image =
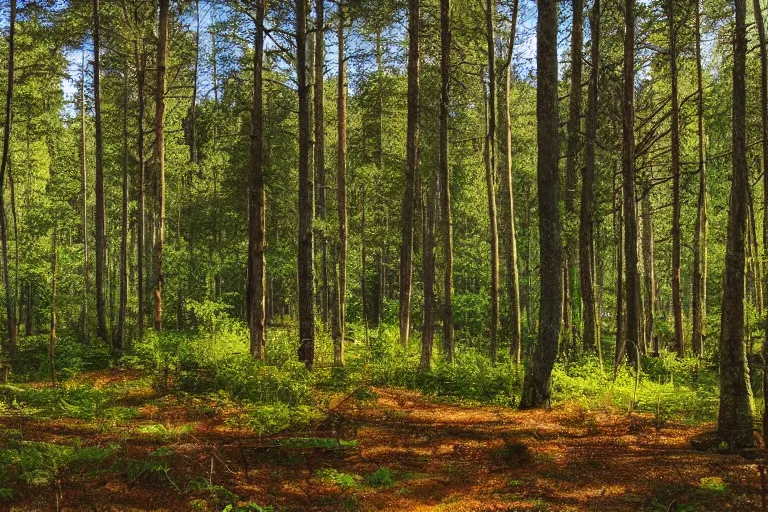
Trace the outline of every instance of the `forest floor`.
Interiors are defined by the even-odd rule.
[[[329,416],[313,429],[260,438],[237,424],[238,408],[234,403],[182,394],[160,394],[152,388],[148,379],[135,372],[111,371],[85,374],[77,380],[97,388],[120,390],[112,405],[136,411],[134,416],[113,424],[90,420],[43,418],[7,413],[0,420],[0,430],[14,432],[25,441],[87,446],[113,446],[125,469],[100,471],[58,470],[49,485],[14,484],[12,501],[0,505],[0,510],[56,510],[57,489],[60,510],[119,511],[155,510],[398,511],[760,511],[761,489],[758,465],[735,455],[694,451],[689,439],[713,426],[691,426],[664,422],[653,416],[609,410],[591,411],[576,404],[564,404],[549,410],[523,411],[502,407],[455,405],[403,389],[375,388],[357,394],[326,397]]]

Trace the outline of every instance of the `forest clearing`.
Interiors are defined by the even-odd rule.
[[[761,485],[758,462],[719,450],[695,451],[690,438],[712,429],[711,424],[689,425],[674,410],[634,413],[569,399],[549,410],[519,411],[513,408],[450,400],[403,388],[355,385],[349,390],[320,390],[318,410],[303,409],[304,420],[267,408],[244,407],[224,394],[194,395],[178,390],[166,393],[153,386],[151,377],[134,370],[105,370],[80,374],[57,391],[40,382],[16,388],[17,404],[3,415],[0,431],[5,448],[0,454],[4,464],[16,464],[24,470],[12,477],[4,470],[2,495],[14,504],[12,510],[53,510],[58,502],[60,510],[132,511],[136,510],[321,511],[669,511],[760,511]],[[276,435],[270,429],[288,428]]]

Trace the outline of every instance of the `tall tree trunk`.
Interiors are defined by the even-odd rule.
[[[315,336],[314,297],[313,244],[313,195],[314,191],[313,176],[310,170],[310,123],[309,92],[306,74],[307,54],[307,7],[306,0],[296,0],[296,40],[297,50],[298,112],[299,132],[298,143],[299,151],[298,174],[298,284],[299,340],[298,359],[303,362],[308,369],[312,368],[314,360]]]
[[[505,146],[506,150],[505,167],[502,173],[503,186],[505,196],[503,204],[506,209],[504,213],[504,225],[507,247],[505,252],[506,284],[509,303],[509,311],[510,357],[516,364],[520,365],[522,354],[521,331],[521,318],[517,242],[515,221],[514,192],[512,172],[512,132],[511,109],[511,93],[512,63],[519,7],[519,0],[513,0],[512,12],[505,78],[505,99],[504,103],[505,119]]]
[[[315,213],[319,220],[324,223],[326,216],[326,194],[324,118],[324,71],[325,59],[324,0],[316,0],[316,21],[314,69],[314,98],[314,165],[316,195]],[[320,295],[322,321],[325,328],[329,327],[329,296],[328,273],[328,239],[324,230],[319,234],[321,249],[321,272]]]
[[[588,88],[586,130],[585,162],[582,168],[582,182],[579,233],[579,276],[580,292],[584,308],[582,318],[583,325],[582,344],[585,351],[594,351],[597,347],[597,336],[599,319],[595,295],[594,240],[594,228],[593,224],[595,187],[595,159],[597,128],[599,86],[600,34],[600,0],[594,0],[590,21],[591,43],[591,68]]]
[[[104,181],[103,156],[103,145],[100,90],[100,27],[99,0],[92,0],[93,22],[93,51],[94,55],[93,74],[95,125],[95,158],[96,162],[95,173],[95,226],[96,282],[97,335],[104,341],[108,341],[106,317],[106,308],[104,296],[104,281],[106,273],[106,231]]]
[[[706,306],[707,243],[706,239],[707,223],[706,153],[705,148],[704,126],[701,42],[701,6],[699,0],[697,0],[695,23],[695,50],[697,90],[697,121],[699,186],[698,190],[696,228],[694,232],[693,263],[694,267],[693,272],[692,318],[693,322],[692,335],[692,343],[693,351],[699,358],[703,357],[704,349]],[[768,109],[768,104],[763,100],[763,113]],[[764,233],[764,243],[768,239]],[[768,182],[764,181],[764,185],[768,187]],[[764,229],[768,224],[764,223]]]
[[[0,161],[0,233],[2,244],[2,254],[3,276],[5,291],[5,298],[7,318],[7,346],[10,351],[15,351],[17,344],[17,330],[15,308],[15,297],[10,285],[10,280],[8,264],[7,237],[7,215],[5,209],[4,189],[6,172],[9,167],[10,138],[12,125],[12,109],[14,78],[15,36],[16,6],[16,0],[10,0],[9,36],[8,41],[8,64],[3,137],[2,159]]]
[[[52,232],[51,277],[51,301],[49,341],[49,365],[51,382],[54,386],[57,380],[55,358],[55,350],[57,338],[57,299],[58,249],[58,221],[55,219]]]
[[[348,245],[347,236],[348,223],[347,216],[346,172],[347,160],[347,93],[346,62],[344,54],[344,22],[344,7],[340,3],[337,34],[338,48],[337,111],[337,173],[336,177],[337,185],[336,195],[339,236],[337,256],[338,270],[338,312],[335,316],[338,323],[334,331],[334,364],[341,366],[344,362],[344,348],[346,313],[346,301],[347,249]]]
[[[265,257],[266,227],[266,202],[264,182],[263,149],[263,78],[264,21],[266,0],[258,0],[256,7],[256,17],[254,21],[254,50],[253,99],[251,117],[251,124],[249,208],[249,257],[248,288],[250,292],[248,308],[248,314],[250,333],[250,353],[255,359],[265,360],[265,319],[266,261]]]
[[[567,126],[568,138],[567,142],[566,163],[565,211],[567,219],[574,219],[576,215],[575,208],[575,199],[577,184],[577,169],[581,135],[582,87],[583,22],[584,0],[573,0],[573,14],[571,38],[571,77],[569,107],[569,117]],[[564,256],[566,272],[564,276],[564,288],[569,300],[565,300],[563,313],[564,325],[569,326],[565,333],[566,338],[572,347],[576,350],[576,328],[574,317],[577,310],[575,306],[576,261],[577,255],[577,240],[575,234],[568,228],[565,235],[565,252]]]
[[[486,0],[486,45],[488,68],[488,80],[487,129],[485,145],[485,168],[490,230],[491,266],[491,315],[490,338],[490,354],[492,362],[496,362],[497,335],[499,320],[499,241],[497,217],[495,175],[496,169],[496,89],[495,38],[494,34],[495,24],[495,0]]]
[[[369,317],[368,314],[367,279],[367,251],[366,228],[366,192],[365,183],[361,185],[360,212],[361,217],[360,226],[360,238],[361,252],[360,256],[361,270],[361,278],[360,282],[361,290],[361,314],[364,327],[364,340],[367,347],[369,338],[368,331],[369,327],[368,322]]]
[[[154,250],[154,296],[155,300],[154,317],[154,328],[158,331],[162,330],[163,287],[164,283],[163,266],[163,250],[165,234],[166,201],[165,196],[165,149],[164,134],[166,65],[168,40],[169,0],[159,0],[159,33],[158,37],[156,81],[154,95],[155,102],[153,159],[156,168],[158,184],[157,193],[157,228]]]
[[[761,146],[762,160],[763,190],[763,254],[768,256],[768,172],[768,125],[768,48],[766,44],[766,29],[760,0],[753,0],[753,5],[755,21],[757,27],[760,50],[761,74],[761,120],[762,142]],[[763,417],[763,435],[768,437],[768,400],[764,400]],[[765,296],[768,295],[768,265],[764,264],[763,269],[764,274],[760,276]],[[768,329],[765,330],[766,337],[763,343],[763,360],[768,362]],[[764,396],[768,396],[768,371],[763,371],[763,390]]]
[[[642,233],[642,246],[644,277],[645,299],[645,345],[650,347],[654,354],[658,355],[658,347],[653,336],[654,324],[655,292],[654,245],[653,218],[650,197],[650,190],[646,190],[641,201]]]
[[[520,409],[550,406],[551,372],[557,355],[562,311],[562,271],[563,249],[561,244],[558,207],[559,185],[558,165],[559,155],[553,148],[558,148],[558,71],[557,48],[558,13],[556,0],[539,0],[538,5],[537,46],[537,175],[539,212],[540,286],[539,332],[532,363],[525,376],[520,404]]]
[[[82,58],[82,69],[80,91],[80,112],[81,134],[81,186],[82,212],[83,229],[82,233],[83,249],[83,301],[81,309],[82,325],[81,324],[83,342],[89,343],[88,322],[89,280],[88,245],[88,200],[87,177],[87,148],[86,125],[85,84],[85,54],[83,51]]]
[[[721,317],[721,335],[719,355],[720,365],[720,406],[718,418],[718,433],[731,449],[753,446],[754,441],[752,429],[753,419],[752,395],[744,339],[744,301],[745,233],[749,182],[746,155],[746,85],[745,81],[746,41],[746,0],[735,0],[735,26],[734,45],[732,117],[733,142],[732,163],[733,169],[729,213]]]
[[[441,207],[441,213],[444,261],[443,319],[443,351],[446,361],[452,362],[454,354],[454,333],[452,301],[454,288],[453,279],[453,230],[450,193],[450,180],[448,132],[450,93],[451,39],[450,14],[450,0],[440,0],[441,52],[440,64],[441,82],[441,90],[439,112],[439,172],[442,186]]]
[[[616,258],[616,306],[615,321],[616,333],[614,359],[614,378],[626,354],[626,336],[624,318],[624,250],[623,245],[624,237],[622,208],[623,202],[623,198],[619,174],[615,170],[614,175],[613,191],[614,199],[614,224],[615,228],[614,238]]]
[[[625,0],[625,24],[623,70],[623,100],[622,104],[623,136],[622,166],[624,197],[624,238],[625,252],[627,319],[626,329],[627,351],[629,361],[637,367],[639,363],[639,315],[638,264],[635,178],[636,174],[634,129],[634,80],[635,76],[634,63],[635,21],[635,0]]]
[[[144,122],[145,104],[144,91],[147,55],[143,48],[139,54],[138,45],[136,49],[137,83],[137,144],[138,180],[137,256],[137,327],[139,339],[143,339],[145,315],[144,301],[145,297],[145,281],[144,277],[145,259],[146,185],[144,147]]]
[[[126,312],[128,288],[127,261],[128,255],[127,250],[128,228],[128,169],[129,165],[128,136],[128,112],[129,104],[128,81],[129,68],[127,58],[124,65],[123,80],[123,103],[122,124],[123,146],[122,193],[121,224],[120,258],[119,271],[119,307],[117,324],[112,334],[112,346],[114,350],[120,351],[123,347],[123,334]]]
[[[419,96],[420,50],[419,46],[420,20],[420,0],[408,0],[408,57],[407,138],[406,157],[407,163],[404,195],[402,203],[401,218],[401,241],[399,293],[399,320],[401,345],[407,346],[410,329],[410,312],[412,281],[413,253],[413,216],[419,160]]]
[[[680,281],[681,277],[681,241],[680,218],[681,211],[680,194],[680,146],[679,123],[678,77],[677,60],[677,28],[675,20],[674,0],[668,0],[667,10],[671,83],[671,168],[673,178],[672,219],[671,233],[672,243],[672,293],[676,355],[681,358],[685,356],[685,347],[684,343]]]
[[[419,366],[420,371],[426,371],[430,370],[434,344],[435,278],[434,233],[435,225],[435,205],[437,201],[438,187],[431,191],[425,180],[422,195],[422,221],[423,225],[422,232],[423,241],[422,260],[423,295],[424,296],[422,333],[421,356]]]

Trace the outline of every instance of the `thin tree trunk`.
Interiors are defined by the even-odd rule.
[[[364,182],[361,187],[360,211],[361,219],[360,232],[361,254],[361,278],[360,282],[361,288],[361,298],[362,320],[364,327],[364,340],[367,347],[369,337],[368,332],[368,309],[367,286],[366,280],[367,274],[367,269],[366,220],[366,191]]]
[[[703,94],[701,51],[701,6],[699,0],[697,0],[695,24],[695,52],[697,88],[697,120],[699,185],[698,190],[696,228],[694,234],[693,261],[693,282],[692,315],[693,324],[692,333],[692,346],[694,352],[699,358],[703,357],[706,315],[707,239],[707,224],[706,155],[704,129]],[[763,113],[768,109],[768,104],[763,100]],[[764,233],[764,243],[768,239]],[[764,186],[768,187],[768,182],[764,182]],[[768,225],[764,221],[764,230]]]
[[[569,107],[569,117],[567,127],[568,137],[567,142],[566,163],[565,210],[567,218],[572,219],[576,217],[575,200],[577,184],[577,169],[581,137],[582,99],[583,23],[584,0],[573,0],[573,14],[571,38],[571,77]],[[565,336],[572,348],[577,349],[575,335],[576,327],[573,317],[577,311],[575,297],[577,242],[575,234],[570,229],[565,232],[565,266],[564,287],[567,299],[564,304],[563,316],[565,325],[569,327],[565,332]]]
[[[306,74],[307,52],[307,9],[306,0],[296,0],[296,24],[297,72],[299,107],[298,111],[299,131],[298,143],[299,149],[298,176],[298,295],[299,317],[299,341],[298,358],[309,369],[313,367],[315,342],[313,247],[313,195],[314,191],[313,176],[310,170],[310,123],[309,92]]]
[[[499,319],[499,242],[496,199],[495,175],[496,169],[496,91],[495,38],[494,34],[495,24],[495,0],[486,0],[486,45],[488,68],[488,80],[487,127],[485,146],[485,168],[489,218],[491,258],[491,315],[490,338],[490,355],[492,362],[496,362],[497,338]]]
[[[326,193],[324,120],[324,71],[325,59],[324,0],[316,0],[316,21],[314,69],[314,136],[315,140],[314,155],[316,198],[315,213],[323,225],[326,217]],[[321,257],[321,274],[320,297],[323,327],[327,329],[329,325],[329,296],[328,273],[328,239],[324,230],[320,233]]]
[[[2,254],[3,276],[5,291],[5,298],[7,317],[7,345],[10,352],[15,351],[17,344],[17,331],[15,309],[15,298],[10,285],[10,279],[8,266],[7,235],[7,215],[5,209],[4,189],[6,171],[9,167],[10,138],[12,125],[12,109],[14,78],[15,36],[16,6],[16,0],[10,0],[9,36],[8,41],[8,58],[7,85],[5,103],[4,130],[2,156],[0,163],[0,235],[2,239]]]
[[[626,354],[626,342],[624,318],[624,255],[623,242],[624,238],[623,229],[623,216],[622,211],[623,197],[619,182],[618,184],[619,174],[615,171],[613,190],[614,197],[615,233],[616,270],[617,274],[616,285],[616,312],[615,316],[616,332],[614,359],[614,377]]]
[[[754,446],[752,397],[744,338],[744,301],[745,233],[749,183],[746,156],[746,85],[745,81],[746,67],[746,0],[735,0],[735,34],[734,39],[732,119],[733,141],[732,163],[733,169],[729,213],[721,317],[721,335],[719,355],[720,365],[720,406],[718,420],[718,433],[731,449]]]
[[[83,51],[82,60],[82,71],[80,89],[80,111],[81,133],[81,165],[82,171],[81,184],[83,231],[82,230],[83,252],[83,299],[81,315],[82,317],[82,325],[81,325],[83,340],[85,343],[89,343],[88,322],[89,278],[88,247],[88,216],[87,161],[86,117],[85,94],[85,54]]]
[[[157,194],[157,228],[154,250],[154,296],[155,300],[154,317],[154,328],[158,331],[162,331],[162,315],[164,278],[163,273],[163,251],[165,232],[166,201],[165,196],[165,145],[164,136],[166,64],[168,39],[169,0],[159,0],[159,29],[157,55],[157,66],[154,96],[155,103],[153,160],[156,166],[158,183]]]
[[[639,363],[639,314],[638,266],[635,175],[636,177],[634,127],[634,80],[635,0],[625,0],[625,24],[623,70],[622,133],[623,137],[622,166],[624,197],[624,232],[627,310],[627,323],[626,327],[627,353],[630,362],[637,368]]]
[[[344,349],[346,314],[346,303],[347,251],[348,244],[347,237],[348,224],[347,217],[346,170],[347,162],[347,85],[346,71],[344,28],[344,7],[339,4],[339,16],[337,33],[338,43],[337,115],[337,159],[336,192],[338,225],[339,233],[337,261],[338,267],[338,312],[336,316],[338,324],[334,330],[334,364],[340,366],[344,365]]]
[[[419,160],[419,96],[420,50],[419,46],[420,26],[420,0],[408,0],[408,32],[409,36],[408,57],[407,137],[406,156],[407,162],[405,187],[401,213],[401,240],[399,298],[399,313],[400,341],[402,346],[407,346],[410,330],[410,313],[412,282],[413,252],[413,216]]]
[[[591,38],[591,66],[588,90],[588,100],[586,126],[585,162],[582,168],[582,182],[579,233],[579,282],[584,311],[582,317],[583,325],[582,344],[585,351],[594,351],[598,342],[597,338],[599,319],[595,296],[594,239],[593,227],[595,184],[595,157],[598,113],[600,42],[600,0],[595,0],[593,5],[590,24]]]
[[[685,356],[685,349],[683,333],[682,308],[680,283],[681,275],[681,242],[680,219],[681,210],[680,195],[680,149],[677,50],[677,29],[675,21],[674,0],[668,0],[667,11],[671,83],[671,170],[673,179],[672,218],[671,234],[672,242],[672,293],[676,355],[681,358]]]
[[[264,31],[263,24],[267,0],[258,0],[256,7],[256,17],[254,21],[254,53],[253,100],[251,116],[250,176],[249,219],[249,257],[250,265],[248,274],[250,294],[248,308],[248,315],[250,331],[250,353],[255,359],[265,360],[265,340],[266,313],[265,309],[266,273],[265,245],[266,239],[266,199],[264,183],[263,146],[263,65]]]
[[[49,344],[49,364],[51,383],[55,386],[57,380],[55,358],[55,350],[57,338],[57,311],[56,307],[57,293],[57,276],[58,270],[57,266],[58,260],[57,248],[58,244],[58,221],[54,220],[52,235],[51,274],[51,302],[50,321]]]
[[[539,0],[538,5],[537,46],[537,173],[539,215],[540,287],[539,332],[531,366],[526,374],[519,408],[549,407],[551,400],[551,373],[557,356],[562,314],[562,275],[563,251],[561,243],[558,206],[559,184],[558,166],[559,154],[552,148],[558,148],[558,71],[557,48],[558,13],[557,0]]]
[[[420,371],[430,371],[434,342],[434,332],[435,290],[434,292],[435,277],[434,233],[435,223],[435,205],[437,201],[437,186],[432,193],[425,181],[422,193],[422,217],[423,227],[422,231],[423,241],[422,262],[423,292],[424,297],[421,354],[419,366]]]
[[[95,125],[95,158],[96,162],[95,173],[95,199],[96,203],[95,216],[96,288],[97,334],[104,342],[108,341],[106,318],[106,308],[104,296],[104,280],[107,272],[106,263],[106,228],[103,153],[103,142],[101,112],[100,69],[100,27],[99,0],[92,0],[93,22],[93,51],[94,55],[93,74]]]
[[[443,241],[444,265],[443,332],[443,351],[446,361],[452,362],[454,355],[454,332],[452,303],[454,287],[453,278],[453,230],[450,193],[450,175],[448,146],[448,132],[450,93],[451,39],[450,16],[450,0],[440,0],[441,52],[440,64],[441,80],[441,91],[439,111],[439,171],[442,185],[441,208],[441,214]]]
[[[128,85],[128,78],[129,68],[127,59],[124,66],[123,81],[123,117],[122,121],[123,149],[122,190],[121,231],[119,276],[119,308],[117,325],[113,333],[112,343],[113,349],[120,351],[123,347],[123,334],[126,312],[128,289],[127,269],[128,209],[128,172],[129,162],[128,139],[128,110],[129,106]]]
[[[654,247],[653,218],[650,197],[650,191],[646,190],[641,202],[642,230],[642,247],[644,274],[645,302],[645,345],[651,347],[652,352],[658,356],[658,347],[653,336],[654,324],[655,288]]]
[[[761,146],[762,160],[763,190],[763,256],[768,255],[768,172],[768,124],[768,48],[766,44],[766,29],[760,0],[753,0],[753,7],[760,48],[761,120],[762,142]],[[768,400],[764,400],[763,423],[763,437],[768,436]],[[763,265],[763,273],[760,277],[765,295],[768,295],[768,265]],[[765,332],[766,337],[763,342],[763,349],[762,353],[764,361],[768,361],[768,328]],[[763,395],[768,397],[768,371],[763,371]]]
[[[511,108],[511,90],[512,64],[519,6],[519,0],[513,0],[510,34],[505,76],[505,99],[504,103],[505,119],[505,142],[506,152],[505,167],[502,176],[505,199],[502,203],[506,208],[504,221],[505,236],[508,246],[505,251],[506,283],[509,305],[509,313],[510,355],[515,364],[520,364],[522,355],[521,332],[521,318],[517,242],[515,221],[514,192],[512,170],[512,131]]]
[[[146,215],[145,211],[146,199],[144,144],[144,136],[143,125],[145,108],[144,87],[145,83],[147,55],[143,48],[139,55],[138,46],[136,50],[137,80],[137,144],[138,178],[137,259],[137,323],[139,339],[143,339],[145,314],[144,302],[145,296],[144,262],[145,256],[145,230]]]

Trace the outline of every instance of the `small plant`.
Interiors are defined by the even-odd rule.
[[[361,477],[358,475],[340,472],[332,468],[318,470],[316,474],[317,478],[324,481],[329,481],[342,488],[347,489],[355,487],[359,484]]]
[[[368,484],[373,487],[382,487],[387,488],[393,486],[393,474],[389,469],[385,467],[381,467],[369,476],[367,480]]]
[[[710,493],[720,495],[724,495],[727,490],[727,485],[722,478],[718,477],[705,477],[700,480],[699,488]]]
[[[222,506],[237,504],[239,500],[239,496],[221,485],[213,484],[211,480],[202,477],[198,477],[190,481],[187,488],[192,492],[199,491],[206,492],[209,502]]]

